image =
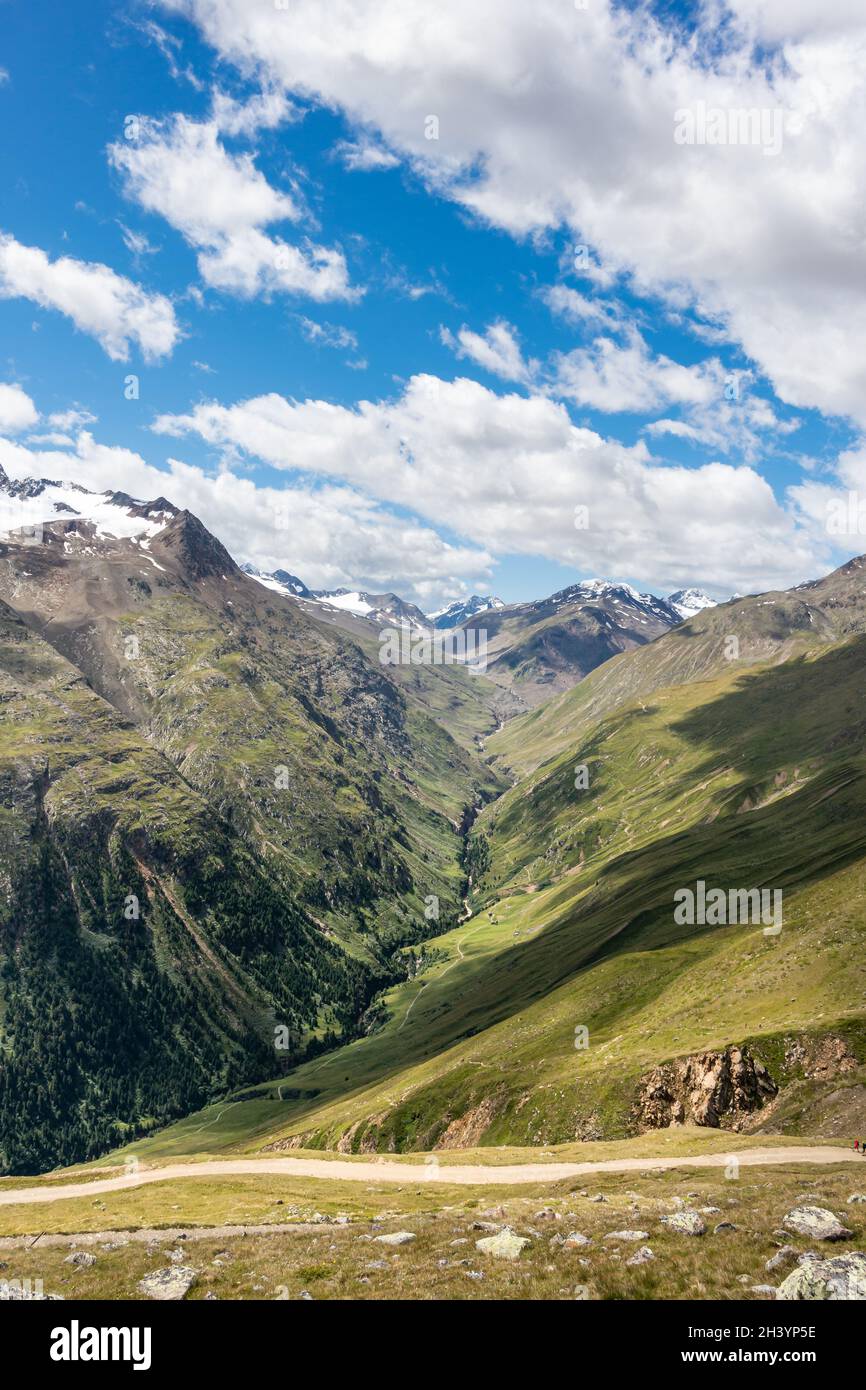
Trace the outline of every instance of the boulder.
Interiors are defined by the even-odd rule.
[[[612,1240],[634,1242],[645,1240],[649,1238],[648,1232],[637,1230],[631,1230],[625,1229],[607,1233],[604,1238],[606,1240]]]
[[[866,1254],[856,1252],[837,1256],[824,1260],[813,1260],[800,1265],[788,1275],[776,1292],[776,1300],[789,1301],[797,1300],[812,1301],[866,1301]]]
[[[844,1227],[835,1215],[827,1209],[808,1205],[794,1208],[784,1218],[783,1225],[786,1229],[813,1239],[834,1241],[850,1238],[853,1233],[848,1228]]]
[[[527,1238],[518,1236],[512,1229],[506,1227],[495,1235],[476,1240],[476,1248],[483,1253],[499,1258],[511,1260],[517,1260],[525,1247],[531,1244]]]
[[[31,1281],[10,1280],[12,1281],[0,1281],[0,1301],[64,1301],[64,1297],[60,1295],[45,1293],[31,1286]]]
[[[632,1256],[626,1262],[626,1266],[638,1266],[651,1261],[655,1258],[651,1248],[647,1246],[643,1246]]]
[[[150,1298],[161,1301],[182,1300],[195,1282],[198,1274],[192,1267],[175,1265],[148,1274],[139,1282],[138,1287],[141,1293]]]
[[[415,1233],[404,1231],[400,1231],[377,1236],[373,1239],[378,1243],[393,1246],[401,1246],[410,1243],[416,1239]]]
[[[768,1272],[773,1272],[794,1261],[797,1257],[797,1252],[794,1247],[786,1245],[767,1261],[764,1268]]]
[[[96,1262],[96,1258],[94,1255],[84,1251],[77,1251],[64,1258],[64,1263],[68,1263],[73,1265],[78,1268],[84,1268],[93,1266]]]
[[[672,1230],[678,1233],[691,1236],[702,1236],[706,1231],[706,1225],[700,1214],[695,1211],[682,1211],[661,1218],[663,1224]]]

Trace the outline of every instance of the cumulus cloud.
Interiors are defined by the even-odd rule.
[[[242,115],[253,125],[262,121],[262,111],[250,116],[250,108],[224,102],[213,119],[197,122],[179,113],[163,121],[141,117],[131,128],[134,138],[115,142],[109,148],[110,163],[121,173],[126,194],[148,211],[161,215],[197,250],[200,275],[211,286],[247,299],[278,292],[304,295],[319,301],[353,298],[345,258],[341,250],[316,244],[304,237],[298,245],[267,233],[266,228],[276,223],[300,223],[303,212],[293,196],[270,185],[248,153],[231,153],[220,140],[221,127],[237,133],[246,129]],[[276,112],[268,112],[266,118],[277,120]]]
[[[429,526],[394,514],[352,487],[344,485],[265,487],[225,469],[215,476],[179,460],[169,459],[167,469],[155,468],[134,450],[100,444],[84,429],[67,449],[37,449],[0,436],[0,464],[12,478],[39,477],[74,481],[94,491],[121,490],[146,500],[162,495],[195,513],[239,561],[249,561],[267,572],[281,567],[299,575],[312,588],[360,587],[374,590],[395,589],[407,598],[431,609],[463,591],[490,584],[492,556],[481,547],[449,543]]]
[[[498,321],[489,326],[482,336],[463,325],[455,336],[446,328],[440,328],[440,337],[443,344],[453,350],[459,358],[468,358],[490,373],[506,380],[527,384],[534,374],[537,363],[524,361],[518,341],[516,330],[505,321]]]
[[[729,330],[786,403],[866,420],[866,286],[862,274],[861,199],[866,173],[866,147],[860,137],[866,115],[866,25],[860,0],[700,0],[693,13],[694,27],[675,27],[646,7],[595,0],[584,10],[559,0],[439,0],[356,0],[351,6],[296,0],[286,11],[237,0],[161,0],[164,8],[190,16],[223,59],[337,110],[411,164],[433,189],[516,236],[566,228],[574,242],[590,246],[602,265],[680,310],[694,309]],[[700,103],[726,112],[752,108],[781,115],[783,140],[774,158],[759,145],[677,144],[673,138],[675,115]],[[439,121],[431,140],[430,114]]]
[[[37,423],[39,416],[33,401],[23,389],[16,384],[0,383],[0,433],[14,434],[30,428]]]
[[[181,334],[170,299],[160,294],[150,294],[139,285],[116,273],[104,264],[62,257],[53,261],[38,247],[25,246],[8,234],[0,234],[0,298],[25,298],[47,309],[54,309],[68,316],[78,328],[94,337],[112,360],[127,361],[132,344],[136,344],[146,360],[153,360],[171,353]]]
[[[632,576],[651,586],[709,583],[741,591],[790,584],[821,570],[828,546],[778,503],[769,484],[751,467],[715,462],[692,468],[669,465],[652,457],[642,441],[629,448],[573,424],[563,404],[539,395],[500,395],[467,378],[449,382],[422,374],[412,378],[399,398],[344,407],[320,400],[290,401],[274,393],[230,405],[203,402],[186,415],[164,415],[155,422],[157,432],[172,436],[196,435],[218,451],[261,459],[270,465],[349,484],[369,497],[404,508],[494,554],[532,554],[575,566],[580,572]]]
[[[590,406],[605,412],[648,412],[671,404],[705,405],[721,394],[723,374],[719,363],[715,361],[695,366],[684,366],[663,355],[653,355],[638,331],[631,329],[624,344],[607,337],[598,337],[590,347],[582,347],[556,357],[553,376],[553,391],[581,406]]]

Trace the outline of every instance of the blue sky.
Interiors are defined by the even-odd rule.
[[[430,609],[473,589],[526,600],[598,573],[660,592],[696,583],[717,597],[801,581],[866,548],[860,535],[827,534],[826,509],[861,483],[863,281],[853,117],[863,101],[857,7],[831,2],[820,34],[776,0],[735,0],[720,31],[718,5],[689,8],[691,36],[678,26],[678,7],[612,9],[606,0],[543,0],[537,7],[442,0],[433,17],[419,0],[319,4],[255,0],[65,3],[0,2],[0,161],[0,382],[10,387],[0,458],[10,475],[68,476],[88,486],[166,495],[198,512],[240,560],[290,569],[316,587],[395,588]],[[675,113],[704,103],[725,113],[741,103],[784,114],[782,148],[674,144]]]

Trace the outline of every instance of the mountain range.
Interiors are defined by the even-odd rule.
[[[162,497],[150,502],[53,481],[2,478],[4,522],[0,554],[0,1171],[31,1172],[92,1157],[129,1140],[187,1154],[190,1133],[218,1123],[226,1095],[246,1097],[232,1132],[260,1148],[323,1147],[365,1152],[624,1137],[687,1115],[696,1123],[838,1134],[863,1109],[866,1027],[860,898],[866,866],[866,767],[861,693],[866,627],[866,561],[859,559],[796,589],[713,604],[692,590],[661,599],[606,580],[583,581],[535,603],[512,605],[473,596],[458,627],[487,631],[487,669],[474,675],[458,664],[381,664],[377,637],[383,621],[429,632],[431,619],[393,594],[310,590],[286,570],[265,576],[241,568],[196,517]],[[726,888],[770,888],[784,894],[784,928],[775,938],[754,924],[694,929],[674,920],[673,894],[699,880]],[[743,1084],[722,1083],[735,1049]],[[592,1039],[585,1056],[574,1049],[578,1026]]]
[[[242,569],[266,587],[325,610],[331,620],[358,635],[358,621],[379,631],[395,625],[420,635],[467,630],[484,634],[488,678],[498,686],[497,713],[504,719],[544,701],[551,693],[568,689],[610,656],[652,639],[715,603],[698,589],[679,590],[666,599],[639,592],[629,585],[596,579],[575,584],[542,600],[508,605],[493,595],[473,595],[429,615],[394,594],[341,589],[311,591],[297,578],[281,570],[266,575],[247,562]]]

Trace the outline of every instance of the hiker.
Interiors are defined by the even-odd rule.
[[[859,1141],[855,1139],[854,1144],[854,1150],[857,1151],[859,1150]]]

